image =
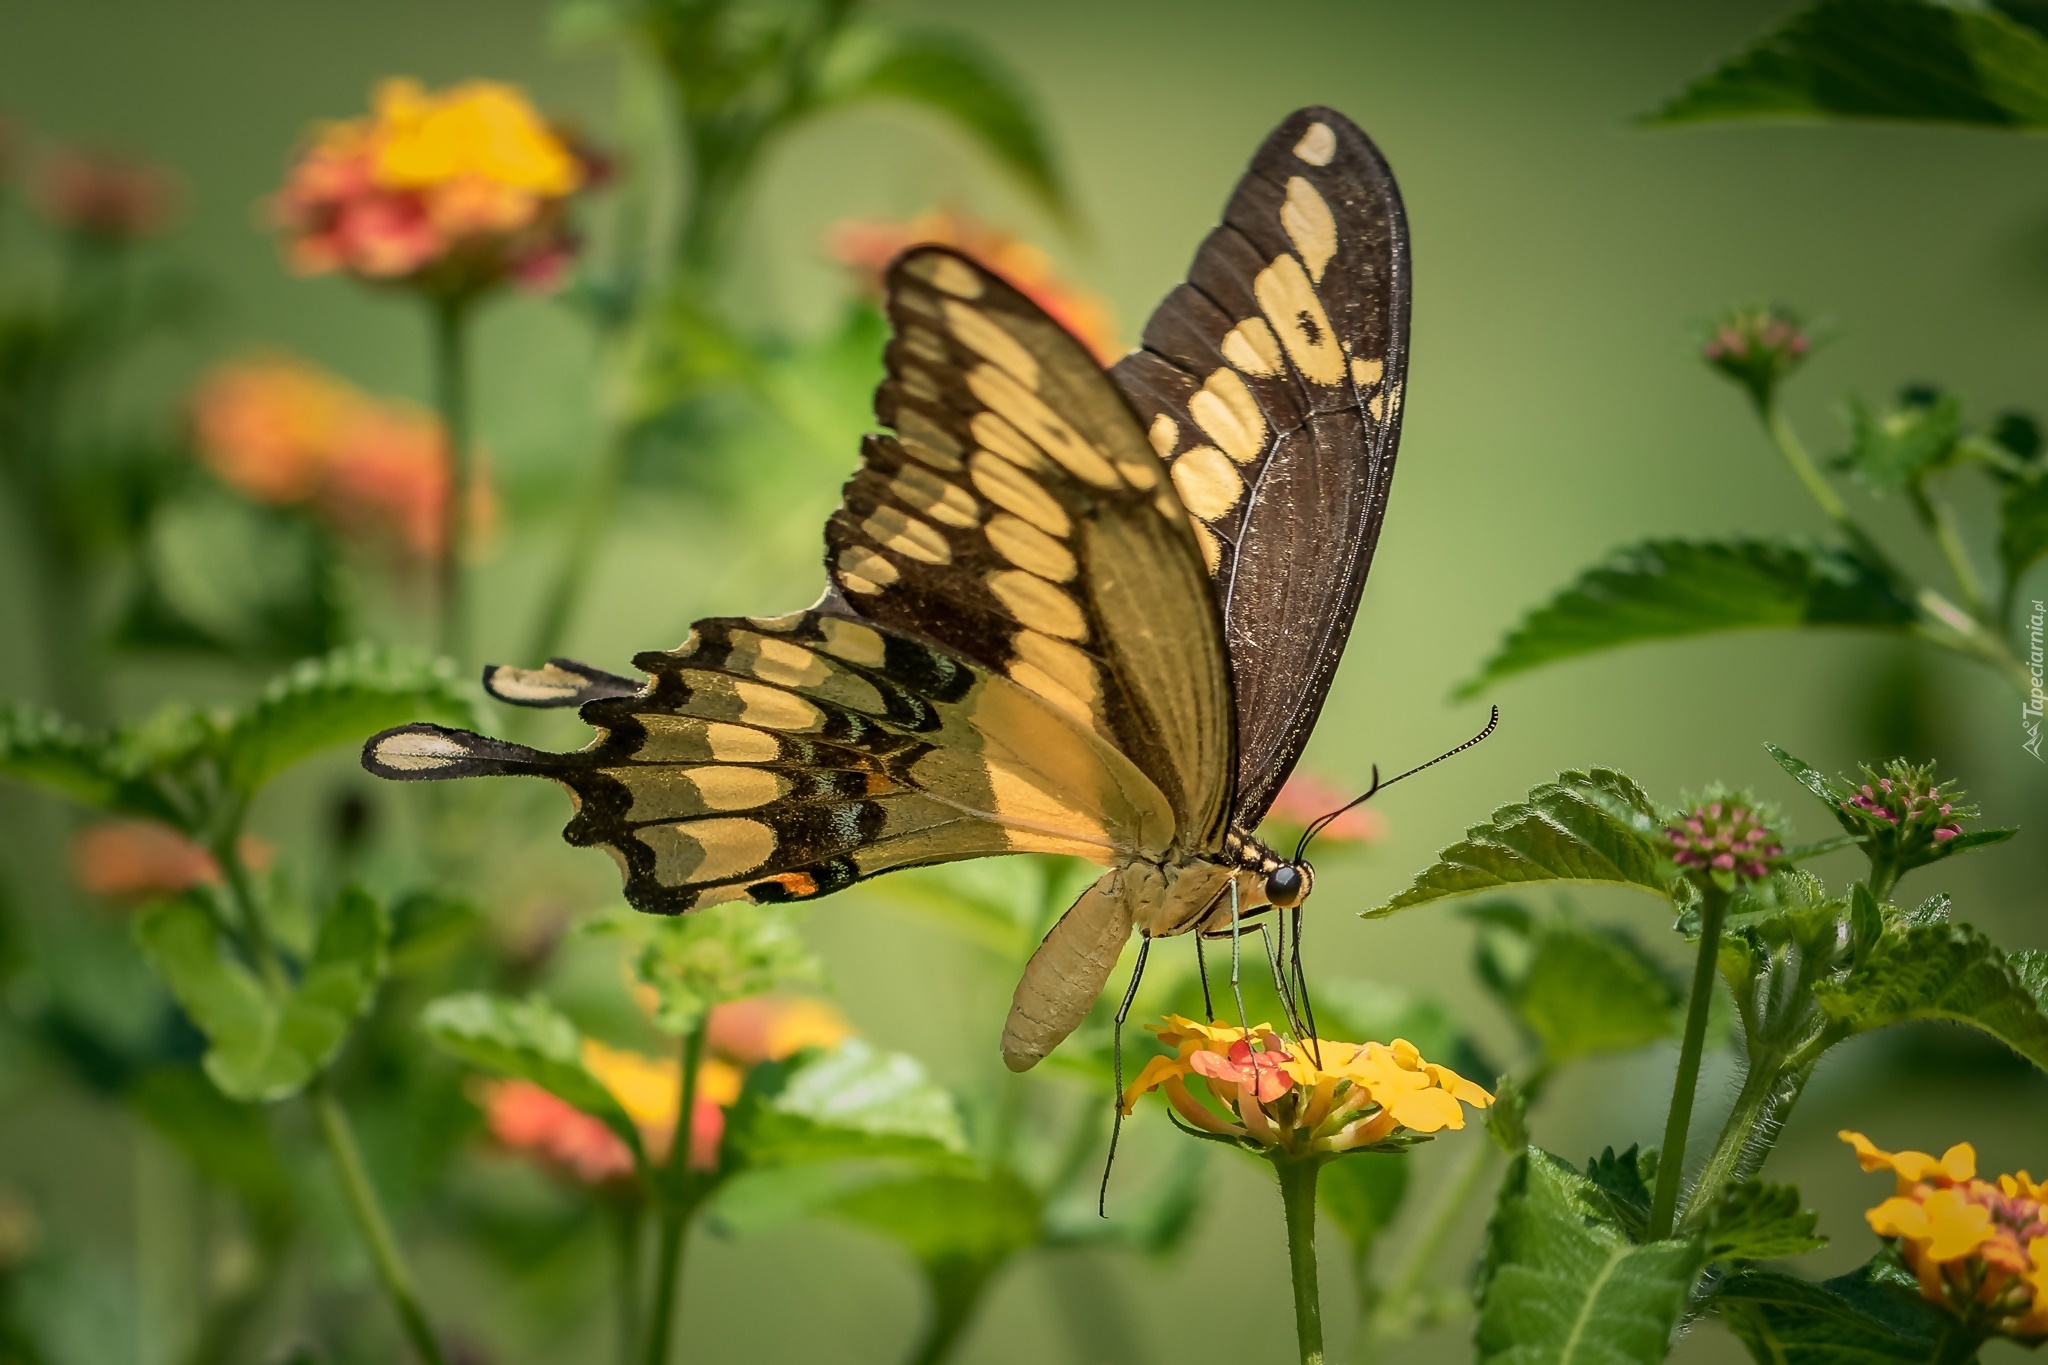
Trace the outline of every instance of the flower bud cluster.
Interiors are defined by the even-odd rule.
[[[1778,307],[1740,309],[1720,319],[1701,349],[1701,357],[1715,369],[1744,386],[1759,404],[1768,404],[1778,384],[1803,364],[1813,342],[1795,314]]]
[[[1740,881],[1763,880],[1785,853],[1783,840],[1775,827],[1775,818],[1766,808],[1745,796],[1713,796],[1698,803],[1665,830],[1673,861],[1681,867]]]

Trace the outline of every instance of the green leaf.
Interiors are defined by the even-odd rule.
[[[2038,474],[2030,480],[2012,482],[2006,488],[2001,498],[1999,551],[2007,585],[2017,585],[2030,568],[2048,552],[2048,474]]]
[[[1782,540],[1743,538],[1718,542],[1650,541],[1622,549],[1522,620],[1478,674],[1457,689],[1456,697],[1469,698],[1503,678],[1560,660],[1632,643],[1741,629],[1840,626],[1903,629],[1914,623],[1914,607],[1892,589],[1880,570],[1847,551]]]
[[[1815,1234],[1819,1215],[1803,1208],[1796,1186],[1771,1184],[1752,1178],[1728,1188],[1708,1215],[1705,1232],[1709,1256],[1714,1261],[1779,1259],[1804,1254],[1826,1245],[1827,1238]]]
[[[1513,1155],[1529,1145],[1528,1113],[1529,1098],[1521,1083],[1511,1075],[1503,1074],[1497,1078],[1494,1086],[1495,1102],[1486,1112],[1484,1123],[1488,1135],[1502,1151]]]
[[[1577,881],[1629,885],[1668,895],[1660,868],[1663,847],[1653,836],[1662,820],[1648,796],[1622,773],[1596,768],[1588,773],[1569,771],[1533,789],[1524,801],[1500,807],[1487,822],[1469,828],[1464,840],[1441,851],[1435,864],[1416,876],[1412,886],[1382,906],[1363,912],[1363,918],[1374,918],[1445,897],[1543,882]]]
[[[1611,1145],[1589,1162],[1584,1175],[1596,1193],[1606,1218],[1624,1230],[1632,1240],[1640,1241],[1646,1236],[1652,1205],[1652,1195],[1659,1154],[1655,1148],[1644,1150],[1633,1144],[1625,1151],[1617,1155]]]
[[[1886,119],[2010,128],[2048,127],[2048,43],[2036,32],[1992,10],[1954,7],[1923,0],[1822,0],[1698,82],[1644,121],[1652,125],[1751,119]]]
[[[275,1101],[297,1093],[331,1061],[374,996],[384,970],[389,925],[382,906],[366,893],[350,888],[324,916],[314,950],[297,985],[268,986],[242,964],[223,955],[212,917],[190,898],[153,908],[138,920],[137,932],[142,948],[194,1024],[210,1043],[203,1066],[224,1095],[243,1101]]]
[[[1773,759],[1799,784],[1813,794],[1848,833],[1860,840],[1864,833],[1863,826],[1845,811],[1844,804],[1851,794],[1850,790],[1808,763],[1776,745],[1767,742],[1764,747]]]
[[[1605,1365],[1609,1362],[1655,1362],[1665,1359],[1694,1282],[1705,1263],[1705,1251],[1698,1238],[1638,1244],[1606,1216],[1605,1202],[1594,1183],[1540,1149],[1530,1148],[1511,1165],[1489,1228],[1479,1282],[1480,1315],[1475,1340],[1477,1360],[1512,1365]]]
[[[1998,1038],[2038,1068],[2048,1070],[2048,999],[2039,954],[2022,954],[2011,960],[1981,932],[1965,924],[1932,924],[1888,934],[1843,980],[1820,982],[1815,991],[1822,1010],[1838,1026],[1853,1034],[1916,1020],[1941,1020],[1970,1025]]]
[[[113,740],[93,735],[52,712],[26,704],[0,703],[0,773],[100,810],[176,822],[180,814],[135,770]]]
[[[904,33],[871,33],[867,43],[848,45],[855,58],[829,82],[827,99],[838,104],[878,98],[904,100],[935,112],[977,141],[1005,169],[1017,177],[1056,219],[1071,222],[1072,209],[1035,109],[1019,81],[992,53],[954,33],[921,31]]]
[[[198,649],[242,658],[293,659],[330,650],[344,637],[336,555],[326,536],[306,518],[254,505],[219,490],[167,503],[154,514],[143,547],[144,573],[119,629],[119,642],[132,648]]]
[[[881,1052],[865,1040],[853,1037],[828,1054],[803,1054],[789,1063],[759,1065],[749,1074],[742,1095],[727,1116],[726,1160],[734,1170],[827,1161],[909,1158],[948,1163],[968,1149],[953,1095],[931,1081],[920,1063],[907,1055]]]
[[[1682,992],[1676,979],[1629,935],[1618,929],[1588,924],[1571,914],[1525,917],[1521,932],[1498,923],[1481,934],[1476,949],[1483,959],[1480,974],[1531,1036],[1541,1044],[1546,1061],[1554,1065],[1592,1055],[1630,1051],[1676,1033]]]
[[[246,798],[285,768],[335,744],[359,743],[372,732],[411,720],[431,718],[472,725],[477,722],[451,661],[365,643],[302,662],[272,681],[257,701],[232,717],[219,741],[225,777],[231,788]]]
[[[1782,1272],[1750,1268],[1737,1271],[1721,1283],[1711,1303],[1759,1365],[1924,1365],[1935,1360],[1965,1362],[1974,1358],[1974,1350],[1944,1350],[1945,1338],[1960,1333],[1960,1324],[1920,1297],[1894,1268],[1875,1261],[1832,1280],[1817,1284]]]
[[[1952,458],[1962,437],[1962,409],[1960,399],[1950,394],[1936,394],[1927,402],[1918,396],[1875,414],[1858,397],[1849,399],[1852,440],[1850,448],[1835,459],[1835,464],[1852,472],[1857,479],[1876,494],[1894,494],[1907,491]]]
[[[1324,1165],[1317,1176],[1317,1205],[1342,1232],[1351,1248],[1354,1266],[1365,1265],[1378,1238],[1395,1221],[1408,1190],[1411,1159],[1404,1153],[1367,1153],[1347,1155]]]
[[[830,1210],[840,1218],[889,1238],[924,1263],[953,1260],[995,1264],[1038,1241],[1041,1211],[1036,1194],[1011,1172],[1000,1168],[987,1171],[935,1171],[869,1184],[838,1199]]]
[[[638,1156],[642,1153],[638,1129],[612,1092],[583,1065],[581,1035],[572,1022],[541,996],[518,1002],[478,991],[437,998],[422,1014],[421,1024],[432,1040],[446,1052],[469,1065],[536,1085],[567,1103],[605,1122]]]

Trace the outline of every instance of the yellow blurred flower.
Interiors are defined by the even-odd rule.
[[[1175,1114],[1202,1131],[1296,1154],[1347,1152],[1407,1136],[1464,1127],[1464,1106],[1487,1108],[1493,1096],[1447,1067],[1425,1061],[1415,1046],[1400,1038],[1390,1045],[1321,1039],[1313,1045],[1283,1039],[1266,1023],[1249,1030],[1220,1022],[1208,1024],[1174,1015],[1150,1027],[1175,1054],[1153,1057],[1121,1097],[1124,1113],[1131,1113],[1140,1094],[1162,1088]],[[1220,1109],[1200,1102],[1186,1084],[1190,1075],[1200,1076]]]
[[[1901,1254],[1918,1279],[1923,1296],[1984,1331],[2032,1342],[2048,1336],[2048,1210],[2044,1210],[2043,1189],[2025,1171],[1999,1177],[1996,1184],[1976,1178],[1976,1153],[1968,1143],[1954,1145],[1938,1159],[1921,1152],[1885,1153],[1861,1134],[1843,1130],[1838,1136],[1853,1146],[1865,1171],[1891,1170],[1897,1177],[1897,1192],[1867,1212],[1866,1219],[1876,1235],[1896,1240]]]
[[[270,208],[292,267],[304,273],[346,272],[367,280],[405,282],[447,297],[473,294],[509,278],[537,287],[556,282],[578,245],[565,219],[568,202],[603,179],[605,164],[547,123],[515,85],[476,80],[434,93],[412,79],[389,79],[377,88],[370,116],[323,125],[296,161]]]
[[[845,221],[832,228],[826,246],[832,257],[853,270],[866,291],[879,298],[883,273],[896,255],[917,244],[936,244],[954,248],[1001,276],[1085,344],[1105,366],[1121,353],[1110,308],[1098,295],[1063,278],[1042,248],[960,212],[930,211],[907,221]]]

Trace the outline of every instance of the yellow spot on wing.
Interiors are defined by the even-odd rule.
[[[1210,374],[1201,390],[1191,396],[1187,408],[1197,424],[1212,441],[1239,464],[1249,463],[1263,453],[1268,427],[1265,417],[1241,376],[1233,369],[1223,366]]]
[[[947,362],[949,355],[942,338],[935,332],[927,328],[908,324],[901,330],[900,339],[910,353],[929,363],[942,364]]]
[[[985,411],[975,414],[970,420],[970,432],[983,448],[1004,458],[1022,469],[1049,472],[1054,466],[1007,421],[995,413]]]
[[[842,550],[837,561],[843,575],[849,579],[860,579],[867,587],[856,587],[849,580],[846,585],[853,591],[874,592],[895,582],[901,577],[897,568],[881,555],[864,546],[852,545]]]
[[[900,444],[907,453],[926,464],[946,472],[954,472],[962,467],[960,442],[918,409],[905,407],[898,409],[895,419]]]
[[[1263,377],[1280,374],[1283,359],[1278,341],[1264,318],[1244,319],[1227,333],[1220,347],[1221,354],[1229,363],[1245,373]]]
[[[1244,483],[1231,461],[1213,447],[1202,446],[1191,449],[1176,460],[1171,469],[1174,485],[1188,511],[1205,521],[1214,521],[1226,514],[1236,505],[1244,490]]]
[[[1037,359],[1026,346],[987,314],[963,303],[945,299],[943,303],[944,315],[955,336],[969,349],[1008,372],[1027,388],[1036,389],[1039,383],[1040,367]]]
[[[978,509],[972,496],[963,488],[920,466],[904,465],[889,485],[890,495],[937,521],[960,528],[973,527],[978,521]]]
[[[1384,361],[1377,358],[1356,357],[1351,360],[1350,370],[1353,381],[1361,387],[1369,387],[1380,382],[1384,372]]]
[[[1334,387],[1343,377],[1343,358],[1325,311],[1299,261],[1292,255],[1281,255],[1255,277],[1253,289],[1261,307],[1297,369],[1313,382]]]
[[[771,770],[761,768],[717,766],[692,769],[686,774],[707,809],[722,811],[753,809],[771,802],[786,792],[789,786],[787,779]]]
[[[1169,459],[1178,440],[1178,425],[1169,415],[1162,413],[1155,417],[1148,431],[1148,439],[1154,450],[1162,460]]]
[[[985,450],[976,452],[970,463],[970,475],[977,489],[992,502],[1052,535],[1065,536],[1071,532],[1071,520],[1058,502],[1029,473]]]
[[[705,742],[710,758],[728,762],[769,762],[780,756],[781,742],[769,733],[723,722],[707,722],[704,731]]]
[[[984,532],[990,544],[1005,558],[1015,565],[1054,582],[1063,582],[1075,576],[1078,566],[1072,553],[1061,543],[1021,518],[1003,512],[990,520]]]
[[[1220,567],[1221,545],[1220,539],[1208,525],[1190,515],[1189,521],[1195,533],[1207,571],[1213,576]]]
[[[819,619],[819,627],[824,637],[822,648],[835,657],[860,665],[877,666],[884,662],[886,643],[882,635],[869,627],[836,616],[824,616]]]
[[[667,825],[647,826],[636,833],[655,855],[657,879],[669,886],[726,880],[759,868],[773,852],[777,842],[774,830],[760,821],[738,817],[724,817]]]
[[[792,693],[745,680],[735,679],[732,685],[741,706],[740,719],[748,724],[775,730],[803,731],[817,727],[823,721],[823,712],[807,700]]]
[[[379,763],[396,771],[430,771],[448,766],[470,756],[469,746],[454,737],[424,732],[406,732],[387,736],[377,744],[375,756]]]
[[[1094,662],[1083,652],[1073,646],[1029,630],[1019,632],[1012,638],[1012,648],[1019,661],[1038,670],[1083,703],[1084,719],[1093,703],[1099,699],[1099,676]]]
[[[967,384],[977,399],[1001,416],[1076,477],[1102,487],[1115,487],[1121,481],[1106,459],[1038,396],[1028,391],[1004,371],[986,363],[969,372]]]
[[[787,686],[814,686],[824,681],[831,671],[825,661],[816,654],[798,644],[780,639],[758,638],[755,642],[755,662],[748,671],[764,681]]]
[[[1319,283],[1336,249],[1336,226],[1330,209],[1316,189],[1304,177],[1290,177],[1280,217],[1283,226],[1305,264],[1311,281]]]
[[[927,280],[938,288],[959,298],[972,299],[980,297],[984,290],[983,281],[973,269],[956,257],[935,254],[913,261],[910,272]]]
[[[861,530],[874,540],[899,554],[931,564],[945,564],[951,561],[951,549],[943,534],[934,527],[894,506],[881,505],[861,525]]]
[[[1335,154],[1336,140],[1334,132],[1327,124],[1317,122],[1311,124],[1293,149],[1295,155],[1308,164],[1321,167],[1328,165]]]
[[[1035,575],[1012,569],[990,574],[988,581],[990,589],[1019,623],[1048,635],[1075,640],[1085,638],[1088,632],[1085,618],[1078,604],[1063,591]]]

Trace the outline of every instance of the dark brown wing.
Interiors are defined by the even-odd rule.
[[[1148,321],[1141,349],[1115,365],[1113,377],[1142,419],[1197,524],[1223,611],[1236,701],[1237,765],[1233,818],[1245,828],[1256,827],[1305,746],[1340,660],[1376,546],[1398,443],[1408,344],[1410,256],[1403,208],[1393,177],[1374,144],[1341,113],[1309,107],[1289,116],[1261,147],[1187,276]]]

